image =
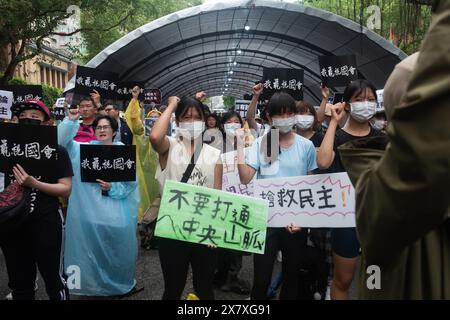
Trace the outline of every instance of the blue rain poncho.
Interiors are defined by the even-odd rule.
[[[80,270],[79,288],[70,288],[71,281],[69,281],[70,294],[92,296],[108,296],[125,294],[132,290],[135,285],[135,271],[138,248],[136,232],[137,226],[137,214],[139,199],[137,182],[113,182],[108,196],[102,196],[100,186],[96,183],[81,182],[80,167],[80,143],[72,141],[79,127],[78,122],[66,119],[58,127],[58,140],[67,150],[71,159],[74,172],[74,176],[72,180],[72,190],[69,202],[66,226],[65,255],[65,270],[76,270]],[[98,141],[91,141],[90,144],[102,144]],[[114,145],[123,145],[119,141]],[[77,287],[77,280],[73,282]]]

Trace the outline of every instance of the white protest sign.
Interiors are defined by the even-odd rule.
[[[0,90],[0,118],[6,119],[10,120],[12,116],[11,107],[13,103],[13,92],[8,91]]]
[[[262,198],[269,202],[268,227],[284,227],[292,223],[297,226],[317,228],[318,227],[330,227],[334,228],[345,227],[355,227],[355,192],[346,172],[342,173],[328,174],[272,179],[259,179],[255,180],[255,197]]]
[[[254,178],[250,183],[246,185],[241,183],[238,171],[237,164],[237,151],[233,151],[222,154],[223,169],[222,190],[238,194],[250,196],[254,195]],[[244,152],[245,152],[249,149],[247,148]]]
[[[64,108],[65,98],[58,98],[55,105],[57,106],[55,107]]]
[[[381,89],[376,91],[377,97],[377,103],[376,112],[384,112],[384,99],[383,95],[384,93],[384,89]]]

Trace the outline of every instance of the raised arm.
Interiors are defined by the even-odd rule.
[[[342,102],[332,106],[332,118],[330,122],[329,127],[326,133],[319,149],[317,153],[317,166],[321,169],[326,169],[330,167],[333,162],[335,155],[334,148],[335,136],[339,121],[340,121],[344,114],[344,105]]]
[[[135,86],[132,91],[132,99],[129,104],[126,110],[125,115],[125,119],[128,126],[134,135],[143,135],[145,130],[144,129],[144,125],[141,119],[140,107],[138,99],[140,88]]]
[[[69,150],[74,143],[73,139],[76,135],[79,128],[79,124],[78,120],[79,118],[78,113],[72,113],[70,109],[68,118],[66,118],[59,124],[57,128],[58,134],[58,143],[64,147]]]
[[[321,123],[324,121],[325,117],[326,106],[329,100],[330,89],[325,86],[324,85],[321,89],[322,99],[319,110],[317,112],[317,118],[320,123]]]
[[[247,115],[246,119],[249,125],[250,129],[257,131],[257,124],[255,120],[257,105],[259,98],[263,91],[263,85],[260,83],[254,86],[253,86],[252,90],[253,96],[247,111]]]
[[[152,145],[155,150],[159,155],[163,155],[167,153],[169,149],[170,145],[169,139],[166,135],[167,130],[169,126],[172,114],[176,109],[180,100],[177,96],[173,96],[168,98],[168,105],[166,109],[163,113],[155,123],[151,131],[149,139]]]

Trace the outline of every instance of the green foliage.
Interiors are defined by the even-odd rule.
[[[225,109],[229,109],[233,107],[235,104],[235,99],[236,101],[235,97],[231,96],[223,96],[223,101],[225,108]]]
[[[103,5],[87,8],[86,10],[82,10],[81,19],[82,28],[86,28],[90,32],[83,32],[83,37],[85,40],[87,52],[83,59],[86,63],[97,54],[112,43],[133,30],[158,18],[182,9],[192,6],[201,4],[201,0],[185,1],[187,0],[131,0],[127,1],[121,0],[99,0]],[[112,21],[122,21],[119,25],[107,31],[104,31]]]
[[[62,96],[63,90],[58,88],[46,85],[42,85],[43,93],[43,102],[49,107],[53,107],[53,106],[56,102],[56,100]]]
[[[373,30],[385,38],[390,40],[390,35],[395,35],[394,44],[398,45],[402,50],[409,54],[416,52],[419,48],[422,40],[429,27],[431,18],[431,9],[429,6],[414,4],[409,0],[312,0],[305,0],[303,4],[318,8],[340,15],[356,22],[366,27],[369,17],[374,13],[367,10],[370,6],[375,5],[379,7],[381,12],[381,28],[378,30]]]

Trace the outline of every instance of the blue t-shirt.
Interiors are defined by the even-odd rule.
[[[289,147],[287,149],[281,148],[281,152],[278,157],[278,160],[270,164],[265,163],[261,148],[261,142],[263,137],[258,138],[251,147],[246,157],[246,163],[252,167],[257,171],[257,179],[264,179],[285,177],[302,176],[306,175],[311,171],[317,168],[316,159],[316,150],[313,144],[310,140],[306,139],[299,135],[296,135],[294,143]]]

